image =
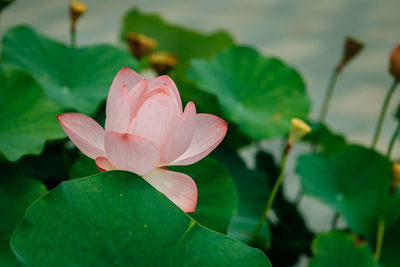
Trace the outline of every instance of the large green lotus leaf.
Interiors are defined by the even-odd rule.
[[[237,211],[238,201],[235,185],[227,169],[222,164],[211,158],[205,158],[199,162],[188,166],[176,166],[168,167],[169,169],[187,174],[195,181],[198,189],[198,200],[196,208],[196,212],[188,214],[201,224],[218,232],[226,233],[227,229],[232,218]],[[73,165],[70,171],[70,178],[73,179],[87,176],[95,174],[99,172],[95,164],[94,160],[82,155]]]
[[[248,243],[252,234],[265,207],[270,190],[269,189],[267,178],[262,172],[248,169],[243,161],[232,151],[226,148],[220,147],[212,153],[212,157],[223,163],[229,170],[235,183],[238,192],[239,202],[239,207],[238,212],[233,218],[228,230],[228,235],[241,241]],[[266,222],[261,229],[260,233],[254,243],[254,244],[263,249],[269,248],[270,244],[270,234],[267,222]]]
[[[353,235],[341,232],[329,232],[318,235],[313,242],[312,249],[314,255],[310,263],[309,267],[338,267],[336,266],[345,267],[378,267],[379,265],[374,259],[371,248],[364,242],[357,240],[355,235]]]
[[[99,45],[80,48],[72,48],[41,35],[29,28],[24,26],[20,26],[10,29],[5,33],[3,43],[3,54],[4,61],[31,73],[44,89],[49,98],[65,109],[73,109],[77,111],[89,114],[93,114],[100,104],[106,97],[113,78],[122,67],[126,66],[138,71],[138,63],[131,57],[129,53],[111,45]]]
[[[0,225],[0,266],[15,266],[16,259],[11,250],[9,244],[12,235],[19,222],[22,220],[26,209],[32,202],[48,191],[45,186],[36,180],[25,177],[14,168],[10,166],[1,164],[2,174],[0,180],[0,212],[1,216]]]
[[[43,149],[46,140],[62,138],[64,134],[55,116],[59,113],[59,107],[47,99],[43,91],[30,75],[20,71],[2,70],[0,67],[0,104],[1,108],[0,117],[0,150],[5,157],[11,161],[15,161],[27,154],[40,154]]]
[[[248,47],[233,47],[218,53],[213,59],[197,59],[192,61],[192,66],[188,74],[198,87],[207,92],[216,95],[222,107],[222,111],[229,120],[238,124],[243,132],[253,138],[265,138],[280,137],[287,134],[290,127],[290,119],[294,117],[306,119],[310,106],[310,101],[306,93],[303,80],[298,72],[278,59],[263,56],[253,49]]]
[[[374,237],[376,233],[376,227],[377,221],[380,216],[385,216],[386,209],[389,199],[389,189],[391,181],[391,164],[385,157],[370,149],[355,145],[351,145],[340,151],[330,154],[321,153],[302,156],[298,161],[297,171],[301,178],[301,184],[305,194],[313,196],[325,202],[342,215],[349,225],[352,230],[367,237]]]
[[[210,230],[198,224],[160,193],[138,176],[131,173],[119,171],[111,171],[84,178],[64,182],[27,209],[24,219],[12,236],[11,247],[17,258],[17,263],[22,266],[111,266],[191,266],[270,266],[266,257],[262,252],[223,235]]]
[[[196,210],[196,212],[190,214],[190,216],[203,225],[214,230],[222,233],[226,233],[232,217],[236,214],[238,207],[238,198],[235,185],[228,170],[219,162],[211,158],[206,158],[197,163],[186,166],[176,166],[170,167],[171,170],[181,172],[186,174],[193,178],[198,188],[198,200]]]
[[[179,26],[167,22],[155,14],[146,14],[142,13],[137,9],[131,9],[125,16],[123,20],[123,27],[121,37],[124,41],[127,32],[135,32],[140,33],[155,39],[158,43],[156,50],[169,52],[175,55],[178,60],[178,65],[169,75],[174,79],[179,89],[184,102],[192,100],[197,100],[196,104],[199,111],[215,114],[219,112],[218,104],[215,98],[211,95],[196,89],[194,85],[186,77],[186,72],[189,66],[191,58],[207,58],[213,55],[220,50],[232,46],[234,42],[231,36],[227,33],[222,31],[208,34],[198,32]]]

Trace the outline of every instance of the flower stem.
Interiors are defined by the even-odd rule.
[[[382,127],[383,122],[389,103],[392,96],[398,84],[399,80],[396,79],[392,84],[385,98],[381,111],[378,121],[375,131],[372,143],[372,148],[375,149],[377,144]]]
[[[75,26],[72,26],[71,24],[70,33],[70,44],[71,48],[75,48],[76,46],[76,31]]]
[[[378,260],[380,256],[381,252],[384,235],[385,229],[385,218],[381,217],[378,222],[377,236],[376,240],[376,244],[374,256],[376,260]],[[400,132],[400,123],[399,123],[391,139],[387,152],[386,156],[390,161],[390,157],[394,146],[394,144]]]
[[[397,139],[400,132],[400,123],[399,123],[390,141],[387,153],[387,157],[390,161],[391,154],[396,140]]]
[[[375,250],[374,257],[376,260],[379,260],[380,257],[383,240],[385,227],[385,223],[383,218],[381,218],[378,223],[377,237],[376,246]]]
[[[265,221],[269,211],[271,208],[279,188],[282,182],[283,178],[284,169],[287,157],[290,151],[290,146],[286,145],[281,159],[279,176],[275,183],[271,193],[268,200],[267,204],[259,220],[255,229],[250,238],[250,243],[253,243],[256,238],[257,237],[260,230]]]
[[[325,95],[321,111],[320,115],[319,120],[320,123],[324,122],[325,119],[328,111],[331,99],[334,89],[337,79],[340,73],[340,71],[339,71],[335,68],[330,77],[330,78],[327,90],[325,94]]]

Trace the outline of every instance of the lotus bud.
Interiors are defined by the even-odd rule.
[[[135,58],[139,59],[144,56],[149,54],[155,49],[157,45],[157,41],[144,35],[130,32],[131,33],[127,33],[126,38],[129,48],[131,52],[134,56]]]
[[[15,1],[16,0],[0,0],[0,11],[4,9],[9,5]]]
[[[391,189],[391,193],[393,194],[395,189],[400,183],[400,162],[396,162],[392,164],[392,178]]]
[[[361,42],[348,36],[345,42],[344,47],[342,58],[336,68],[336,69],[339,73],[363,48],[365,46]]]
[[[392,51],[390,57],[390,63],[389,70],[391,74],[395,79],[400,80],[400,43],[398,43]]]
[[[290,147],[292,146],[300,140],[307,134],[311,132],[311,129],[309,125],[303,121],[297,118],[292,118],[291,123],[291,129],[289,134],[288,145]]]
[[[150,63],[155,71],[160,75],[164,75],[168,73],[170,71],[176,66],[178,62],[176,57],[173,55],[169,53],[161,52],[157,52],[150,55],[149,58]]]
[[[71,22],[71,28],[74,29],[75,29],[76,23],[80,16],[86,12],[87,8],[85,4],[83,2],[75,0],[70,1],[69,10]]]

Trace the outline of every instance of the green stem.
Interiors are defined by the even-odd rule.
[[[400,123],[399,123],[390,141],[387,153],[387,157],[390,161],[391,154],[396,140],[400,132]]]
[[[324,99],[320,115],[319,120],[319,122],[323,123],[325,119],[328,111],[331,99],[337,79],[340,73],[341,72],[336,69],[332,72],[330,79],[326,93]]]
[[[399,80],[396,79],[392,84],[385,98],[381,111],[378,121],[375,131],[372,143],[372,148],[375,149],[377,144],[382,127],[384,118],[389,104],[391,98],[398,84]]]
[[[76,46],[76,33],[75,26],[71,26],[70,33],[70,43],[71,41],[70,46],[73,48],[77,47]]]
[[[257,236],[264,222],[273,203],[279,188],[282,182],[283,178],[284,169],[287,157],[289,153],[290,149],[291,148],[287,145],[283,153],[280,166],[280,171],[279,176],[275,183],[271,193],[268,200],[267,204],[259,220],[255,229],[250,238],[250,243],[253,243]]]
[[[375,251],[374,256],[376,260],[379,260],[380,257],[383,240],[384,233],[385,227],[385,223],[383,218],[381,218],[378,223],[377,238]]]
[[[381,252],[384,235],[385,229],[385,219],[383,216],[379,219],[378,223],[377,236],[376,240],[376,244],[374,256],[376,260],[379,260]],[[387,152],[386,156],[390,161],[390,157],[394,146],[394,144],[400,132],[400,123],[399,123],[391,139]]]

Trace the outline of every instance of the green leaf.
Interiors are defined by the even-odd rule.
[[[188,166],[173,166],[169,167],[171,170],[181,172],[186,174],[193,178],[198,188],[198,200],[195,214],[190,212],[190,216],[203,225],[209,228],[222,233],[226,233],[232,217],[236,214],[238,207],[238,198],[235,185],[228,170],[219,162],[211,158],[205,158],[199,162]]]
[[[312,250],[314,254],[309,266],[312,267],[334,267],[338,266],[345,267],[377,267],[379,266],[375,261],[370,247],[364,242],[359,242],[354,235],[352,235],[340,232],[331,232],[327,233],[324,233],[317,236],[312,245]]]
[[[326,125],[319,123],[310,123],[312,131],[303,138],[302,141],[309,142],[314,145],[319,146],[324,153],[331,153],[342,149],[346,147],[347,143],[345,139],[342,135],[332,132]]]
[[[304,193],[315,197],[325,202],[342,215],[349,225],[352,230],[359,234],[369,237],[374,237],[376,233],[376,227],[377,221],[380,216],[385,216],[386,205],[389,198],[389,189],[391,181],[391,164],[385,157],[370,149],[355,145],[351,145],[340,151],[328,155],[322,153],[307,155],[300,157],[298,161],[297,171],[301,178],[301,183]]]
[[[38,181],[25,177],[14,168],[6,165],[1,165],[2,174],[0,180],[0,212],[1,216],[0,225],[0,266],[15,266],[16,259],[11,250],[9,244],[12,234],[20,221],[22,220],[26,209],[32,202],[47,192],[46,187]]]
[[[210,60],[193,60],[189,75],[199,88],[209,93],[216,95],[224,113],[228,120],[238,124],[243,132],[253,138],[267,138],[280,137],[287,134],[290,128],[290,118],[295,117],[306,119],[310,106],[310,100],[306,94],[304,82],[298,72],[278,59],[263,56],[253,49],[248,47],[233,47],[219,53]]]
[[[238,192],[239,202],[239,207],[238,212],[230,224],[228,231],[228,235],[241,241],[248,243],[251,236],[265,207],[270,190],[268,184],[267,177],[261,172],[248,169],[243,161],[233,152],[225,148],[220,147],[212,153],[212,157],[223,163],[229,170],[234,180]],[[256,241],[257,246],[266,249],[270,246],[270,234],[268,224],[265,223],[260,232],[259,237]]]
[[[247,246],[235,240],[209,230],[198,224],[183,212],[163,195],[153,188],[140,177],[131,173],[118,171],[111,171],[88,177],[65,182],[28,208],[24,219],[13,235],[11,242],[12,250],[17,256],[19,266],[87,266],[91,265],[102,266],[109,266],[111,262],[115,266],[179,266],[270,266],[266,257],[261,251]]]
[[[186,77],[186,73],[192,58],[207,58],[213,55],[222,49],[229,47],[233,45],[233,39],[228,33],[220,31],[208,34],[198,32],[179,26],[167,22],[155,14],[146,14],[142,13],[137,9],[133,9],[125,15],[123,22],[123,27],[121,35],[121,39],[125,40],[126,33],[133,32],[143,34],[157,40],[158,44],[157,51],[166,51],[175,55],[178,60],[178,65],[169,75],[174,79],[180,91],[183,101],[187,102],[192,100],[196,100],[197,110],[213,114],[219,113],[219,109],[218,104],[214,96],[198,90],[195,87]]]
[[[40,154],[43,149],[46,140],[57,139],[65,136],[56,118],[59,108],[53,103],[47,100],[45,95],[39,86],[30,75],[20,71],[5,71],[0,68],[0,82],[1,86],[0,95],[0,105],[2,110],[0,114],[0,150],[8,160],[15,161],[27,154]]]
[[[107,45],[98,45],[75,49],[50,39],[37,33],[28,27],[20,26],[8,30],[4,35],[2,56],[5,62],[27,71],[33,75],[38,82],[44,89],[49,98],[65,109],[71,109],[88,114],[93,114],[99,106],[101,101],[105,99],[112,81],[118,70],[125,66],[132,68],[138,71],[138,64],[128,53],[113,46]]]
[[[188,166],[172,166],[167,168],[169,169],[187,174],[195,181],[198,189],[198,199],[195,213],[190,213],[190,216],[203,225],[209,228],[222,233],[226,233],[229,223],[237,210],[238,200],[236,189],[229,172],[222,164],[210,158],[205,158],[199,162]],[[72,167],[70,173],[70,178],[73,179],[87,176],[95,174],[99,172],[93,160],[83,155],[82,155],[75,162]]]

